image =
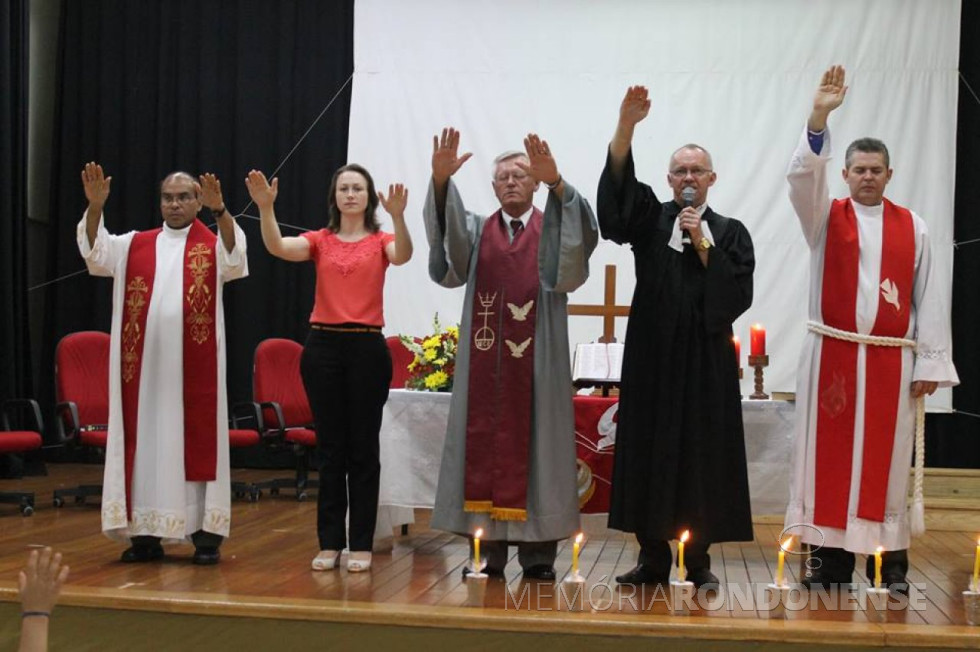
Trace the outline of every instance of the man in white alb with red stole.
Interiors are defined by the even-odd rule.
[[[78,247],[91,275],[114,277],[110,361],[110,406],[102,504],[102,530],[111,538],[132,543],[122,556],[122,562],[149,562],[163,557],[163,542],[190,541],[195,545],[194,564],[214,564],[220,560],[219,548],[230,527],[230,488],[222,290],[224,282],[248,276],[245,235],[224,208],[220,184],[212,174],[203,175],[199,182],[185,172],[170,173],[159,186],[163,227],[116,236],[109,234],[102,223],[102,210],[109,194],[111,177],[105,177],[101,166],[89,162],[81,174],[89,206],[77,228]],[[202,205],[208,207],[217,221],[219,237],[196,218]]]
[[[849,199],[830,200],[825,170],[831,154],[827,116],[842,103],[846,92],[844,68],[834,65],[823,74],[806,128],[789,165],[790,196],[811,252],[808,334],[802,355],[798,380],[797,433],[786,527],[812,547],[810,569],[803,583],[808,587],[851,583],[856,553],[868,554],[867,575],[874,579],[874,551],[883,548],[882,582],[892,590],[907,593],[907,552],[911,533],[906,504],[918,398],[959,382],[951,356],[951,335],[948,310],[937,287],[926,224],[918,215],[883,198],[891,173],[886,145],[873,138],[860,138],[847,148],[843,177],[850,190]]]
[[[598,241],[598,228],[592,209],[571,185],[562,180],[547,143],[530,133],[524,142],[526,152],[506,152],[495,160],[491,182],[501,208],[487,218],[468,212],[451,177],[471,154],[458,155],[459,132],[449,127],[434,139],[431,184],[424,208],[431,279],[446,287],[466,286],[451,407],[431,526],[469,537],[481,527],[487,574],[503,574],[509,544],[516,544],[525,579],[554,580],[557,542],[579,530],[574,421],[567,323],[567,294],[582,285],[588,277],[588,260]],[[533,206],[534,192],[543,181],[550,190],[544,213]]]

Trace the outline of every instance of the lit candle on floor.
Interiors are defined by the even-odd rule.
[[[882,576],[881,578],[882,558],[883,547],[879,546],[874,553],[875,565],[874,587],[877,589],[881,588]]]
[[[572,575],[577,575],[579,570],[579,556],[581,543],[584,535],[580,532],[576,537],[573,544],[572,571]]]
[[[764,328],[761,324],[756,323],[750,327],[750,352],[752,356],[762,356],[766,354],[766,332]]]
[[[732,342],[733,342],[737,367],[740,367],[740,339],[736,336],[732,336]]]
[[[684,563],[684,550],[685,544],[689,537],[689,531],[685,530],[680,537],[678,545],[678,581],[683,582],[686,580],[686,571]]]
[[[980,539],[978,539],[977,547],[976,550],[972,584],[972,591],[976,592],[980,592]]]
[[[781,543],[778,554],[776,578],[774,583],[778,586],[784,586],[784,573],[785,553],[791,544],[792,542],[792,536],[785,541]]]
[[[483,532],[482,528],[478,528],[474,534],[473,544],[474,542],[474,549],[473,572],[477,573],[481,572],[480,561],[480,537],[482,536]]]

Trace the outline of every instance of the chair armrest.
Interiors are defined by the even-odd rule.
[[[285,431],[285,421],[281,406],[278,402],[273,401],[259,402],[259,406],[262,410],[267,409],[272,409],[275,415],[277,423],[277,427],[267,429],[271,431],[275,431],[274,435],[281,439],[284,439]],[[263,429],[263,436],[266,436],[267,430]]]
[[[262,417],[262,411],[259,404],[253,401],[244,401],[233,404],[231,416],[232,426],[237,429],[241,427],[241,422],[246,422],[251,421],[254,425],[244,427],[248,429],[254,429],[261,433],[265,431],[264,419]]]
[[[78,439],[80,435],[80,421],[77,404],[73,401],[64,401],[56,404],[55,409],[55,417],[59,438],[59,442],[63,443],[72,440]]]
[[[26,412],[33,417],[35,428],[34,430],[43,436],[44,431],[43,422],[39,405],[34,399],[18,398],[4,400],[1,406],[3,426],[5,430],[11,430],[10,419],[12,409],[22,414]]]

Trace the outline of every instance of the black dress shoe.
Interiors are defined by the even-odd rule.
[[[162,546],[158,544],[154,545],[146,545],[134,544],[123,552],[121,556],[121,561],[127,563],[142,563],[154,561],[161,559],[164,555],[164,551]]]
[[[616,582],[620,584],[666,584],[670,581],[668,574],[658,572],[648,565],[641,563],[626,573],[615,577]]]
[[[907,579],[903,574],[896,573],[894,574],[883,574],[882,579],[882,586],[887,587],[890,593],[895,594],[900,594],[908,597],[909,593],[909,585]]]
[[[686,580],[692,582],[697,590],[703,587],[709,590],[718,590],[720,586],[720,580],[707,568],[700,568],[696,569],[690,569],[687,574]]]
[[[523,571],[523,578],[526,579],[550,581],[554,581],[556,578],[556,573],[553,566],[546,564],[538,564],[527,567]]]
[[[196,548],[194,553],[192,563],[199,565],[216,565],[220,560],[220,552],[217,547],[209,546],[202,546]]]
[[[492,577],[504,577],[504,570],[488,566],[483,569],[482,573]],[[475,572],[468,566],[464,566],[462,569],[462,576],[464,580],[469,575]]]
[[[821,587],[827,589],[834,587],[840,587],[840,585],[849,585],[851,582],[851,576],[837,576],[825,572],[820,569],[809,570],[801,581],[802,586],[808,590],[815,587]]]

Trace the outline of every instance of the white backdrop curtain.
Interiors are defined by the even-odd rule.
[[[492,158],[504,150],[520,148],[523,135],[533,131],[548,140],[564,177],[594,203],[596,187],[623,94],[630,84],[648,86],[654,106],[633,139],[638,176],[651,184],[663,201],[670,198],[665,174],[670,153],[683,143],[697,142],[711,151],[718,177],[708,202],[719,213],[741,219],[752,235],[757,255],[754,305],[734,326],[747,354],[750,323],[760,322],[767,328],[770,365],[766,372],[767,390],[793,391],[806,313],[808,252],[786,194],[785,168],[802,129],[820,73],[833,63],[845,65],[850,88],[844,105],[830,119],[838,154],[832,166],[843,168],[843,147],[857,136],[876,136],[889,145],[894,173],[887,195],[921,214],[929,226],[941,289],[949,306],[952,264],[953,207],[960,0],[786,0],[657,2],[646,0],[498,0],[492,3],[475,0],[358,0],[355,10],[355,66],[349,137],[349,160],[366,164],[381,188],[400,180],[411,188],[407,219],[417,250],[410,264],[389,271],[385,297],[387,333],[427,334],[434,312],[446,323],[459,320],[463,292],[444,290],[429,280],[421,210],[428,183],[432,136],[448,124],[462,130],[461,149],[475,155],[454,177],[470,210],[486,214],[498,208],[490,184]],[[617,265],[617,304],[629,304],[634,285],[631,251],[603,241],[592,257],[592,278],[569,298],[572,303],[602,303],[604,264]],[[574,316],[569,325],[571,342],[592,341],[602,332],[600,319]],[[931,409],[949,410],[952,396],[948,390],[932,398]],[[835,173],[831,193],[845,197],[847,188]],[[617,338],[625,337],[625,320],[617,320]],[[751,373],[747,370],[742,393],[750,393]],[[544,188],[536,201],[544,205]]]

